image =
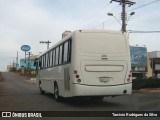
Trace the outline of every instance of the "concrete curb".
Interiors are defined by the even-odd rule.
[[[145,89],[133,90],[132,93],[160,93],[160,88],[147,88]]]

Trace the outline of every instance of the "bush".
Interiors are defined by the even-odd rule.
[[[133,90],[137,90],[143,88],[159,88],[160,86],[160,79],[156,78],[152,79],[154,78],[149,78],[151,79],[136,79],[132,81],[132,88]]]

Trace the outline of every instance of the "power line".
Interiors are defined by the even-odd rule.
[[[122,22],[122,30],[121,28],[122,32],[126,32],[126,17],[127,19],[126,12],[126,4],[130,5],[129,6],[130,8],[130,6],[135,4],[136,3],[129,0],[111,0],[110,4],[111,3],[113,2],[111,1],[118,2],[122,5],[122,12],[121,16]],[[112,15],[110,16],[115,16],[113,15]],[[117,19],[116,16],[115,18]],[[108,13],[108,15],[109,15],[109,14]]]
[[[81,23],[85,28],[91,27],[89,26],[94,25],[96,25],[93,27],[98,26],[94,23],[97,22],[99,20],[100,20],[101,17],[106,15],[106,11],[105,14],[101,15],[102,16],[97,17],[93,20],[91,20],[93,21],[88,24],[86,22],[90,20],[92,18],[98,13],[100,13],[100,11],[101,11],[105,8],[111,4],[109,3],[105,5],[98,9],[92,14],[90,15],[86,18],[82,20],[76,25],[71,29],[78,27]],[[108,11],[112,11],[116,9],[117,8],[119,8],[117,7],[121,5],[118,5],[116,6],[110,10]],[[104,20],[104,22],[100,24],[104,24],[106,21],[110,20],[109,18],[108,20]],[[86,23],[86,24],[85,25],[85,23]]]
[[[76,25],[74,25],[76,26],[72,28],[75,28],[79,26],[79,25],[85,22],[90,19],[94,16],[96,15],[94,14],[96,14],[100,11],[107,7],[107,6],[111,4],[109,3],[106,5],[105,5],[97,10],[86,18],[82,20]]]
[[[104,29],[104,25],[107,21],[111,20],[111,18],[107,19],[104,19],[104,20],[100,22],[95,24],[95,22],[97,22],[100,18],[101,17],[97,17],[97,19],[96,19],[91,23],[88,25],[85,26],[92,26],[92,29],[94,29],[99,26],[103,26],[103,30]],[[107,13],[112,12],[117,9],[120,5],[119,3],[118,5],[114,7],[110,10],[109,9]],[[105,14],[102,16],[106,15],[106,11]],[[107,3],[106,7],[108,5]],[[120,21],[119,19],[118,21]],[[110,3],[109,2],[109,4],[110,4]]]
[[[102,15],[100,15],[96,17],[97,18],[91,21],[91,22],[84,26],[87,27],[85,28],[91,27],[97,24],[98,22],[98,24],[102,22],[101,20],[103,20],[105,15],[107,14],[105,13]]]
[[[149,5],[157,2],[160,1],[160,0],[156,0],[154,1],[153,1],[149,3],[143,5],[129,10],[127,11],[125,12],[127,12],[141,8]]]
[[[86,28],[92,26],[90,27],[94,28],[98,26],[104,25],[104,23],[105,23],[111,19],[111,18],[104,20],[102,21],[104,22],[100,21],[102,22],[98,21],[100,20],[100,17],[101,19],[103,15],[103,17],[103,19],[106,14],[106,11],[104,14],[100,16],[97,16],[96,20],[95,18],[94,21],[93,20],[90,24],[86,25]],[[116,9],[120,6],[119,4],[110,10],[107,11],[109,12],[114,11]],[[96,23],[94,22],[99,22],[99,23],[94,24]]]
[[[147,23],[154,23],[152,21],[140,20],[131,19],[130,21],[139,22],[137,23],[141,22],[145,23],[143,22]],[[154,24],[159,24],[160,22],[160,21],[156,21],[156,23],[155,21]]]
[[[113,12],[113,10],[114,10],[121,5],[118,4],[117,6],[107,12]]]
[[[144,31],[132,30],[128,30],[129,33],[160,33],[160,31]]]

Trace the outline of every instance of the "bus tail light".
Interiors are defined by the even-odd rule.
[[[77,79],[77,82],[80,83],[81,81],[81,79]]]
[[[76,76],[77,80],[79,77],[78,73]]]
[[[77,70],[74,70],[74,74],[77,74]]]
[[[132,76],[132,72],[130,70],[130,75],[129,73],[127,81],[130,82],[131,82]]]
[[[77,82],[80,83],[81,81],[80,76],[77,71],[78,70],[74,70],[74,74],[77,79]]]

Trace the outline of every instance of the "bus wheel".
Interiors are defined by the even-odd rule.
[[[41,94],[45,94],[45,93],[44,89],[43,91],[41,85],[41,81],[39,81],[39,89]]]
[[[42,89],[39,85],[39,89],[41,94],[45,94],[45,91],[43,90]]]
[[[59,91],[58,86],[56,83],[54,86],[54,97],[56,101],[60,101]]]

